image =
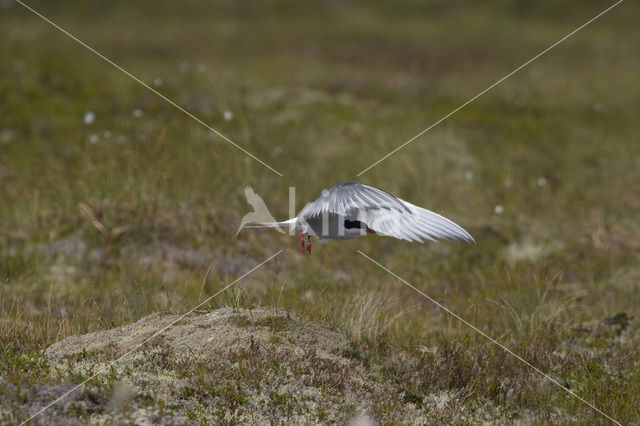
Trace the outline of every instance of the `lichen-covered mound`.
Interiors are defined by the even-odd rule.
[[[47,351],[52,373],[60,377],[59,385],[29,389],[37,394],[26,409],[33,412],[99,371],[106,370],[37,418],[44,423],[88,422],[93,423],[162,423],[166,424],[217,423],[285,423],[348,422],[358,418],[366,422],[386,411],[386,420],[397,421],[418,420],[414,404],[404,404],[402,393],[383,383],[373,369],[361,362],[344,335],[313,322],[305,322],[281,312],[260,309],[246,310],[226,308],[211,312],[190,314],[144,344],[146,339],[178,319],[177,315],[151,315],[131,324],[110,330],[70,337],[51,346]],[[390,405],[405,408],[398,411],[384,410]],[[132,352],[117,362],[110,364],[128,351]]]

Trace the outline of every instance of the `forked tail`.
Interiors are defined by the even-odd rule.
[[[236,234],[237,235],[244,228],[277,228],[278,232],[285,233],[280,227],[289,226],[291,230],[295,225],[297,218],[295,217],[286,221],[276,222],[268,222],[248,224],[242,223],[241,224]],[[246,223],[251,223],[250,221]]]

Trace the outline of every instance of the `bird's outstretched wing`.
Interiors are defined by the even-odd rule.
[[[394,237],[402,240],[423,242],[423,239],[434,241],[438,239],[471,243],[475,242],[473,238],[467,231],[447,218],[425,209],[414,205],[406,201],[401,200],[410,212],[390,209],[383,209],[375,208],[358,210],[357,219],[379,234]]]
[[[408,213],[412,212],[405,202],[377,188],[356,182],[344,182],[334,186],[328,190],[323,191],[322,195],[313,202],[309,204],[300,212],[299,217],[306,219],[314,217],[323,213],[335,214],[343,216],[353,216],[357,211],[371,209],[389,210]]]

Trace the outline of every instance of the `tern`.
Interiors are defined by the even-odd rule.
[[[401,240],[423,242],[423,240],[436,241],[440,239],[460,242],[475,243],[473,237],[463,228],[445,217],[396,197],[378,188],[353,181],[340,183],[323,192],[315,201],[306,205],[296,217],[282,222],[264,222],[250,227],[260,227],[277,228],[287,226],[300,232],[301,242],[301,250],[305,250],[305,233],[307,237],[306,250],[311,254],[311,235],[316,236],[320,242],[329,239],[349,239],[371,234],[393,237]]]

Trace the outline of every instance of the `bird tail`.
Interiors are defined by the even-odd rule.
[[[294,225],[297,218],[293,218],[286,221],[276,222],[270,222],[258,223],[249,225],[245,225],[244,227],[251,228],[273,228],[288,225]]]
[[[280,232],[284,232],[279,227],[289,226],[291,230],[295,224],[297,217],[284,221],[280,222],[266,222],[250,224],[246,225],[242,224],[237,233],[239,233],[241,229],[246,228],[277,228]]]

